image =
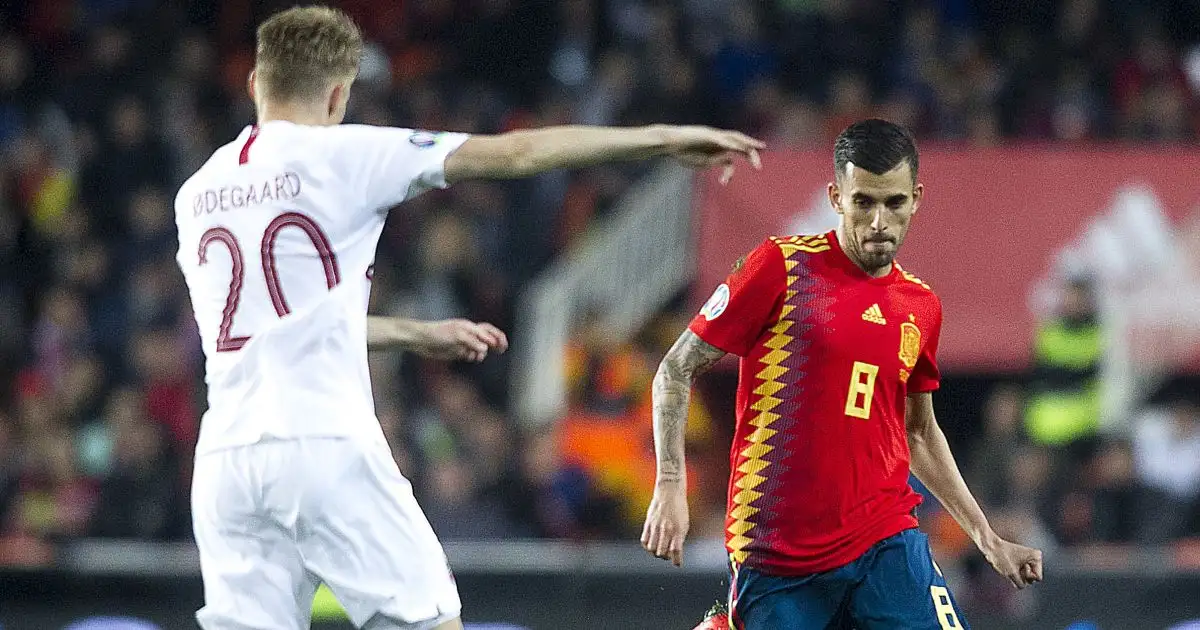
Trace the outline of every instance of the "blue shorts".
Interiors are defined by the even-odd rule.
[[[927,536],[916,529],[909,529],[877,543],[861,556],[847,565],[822,573],[804,576],[773,576],[745,567],[735,567],[730,596],[731,625],[736,630],[957,630],[969,628],[948,589],[946,581],[932,559]]]

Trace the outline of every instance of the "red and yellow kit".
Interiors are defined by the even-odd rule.
[[[741,357],[725,540],[733,563],[780,575],[802,575],[828,570],[851,562],[878,541],[917,525],[913,512],[921,498],[908,486],[910,457],[904,423],[906,395],[937,389],[940,377],[935,357],[942,318],[941,303],[929,287],[894,263],[890,274],[875,279],[856,266],[841,249],[835,232],[813,236],[771,237],[758,246],[716,291],[689,328],[707,343]]]

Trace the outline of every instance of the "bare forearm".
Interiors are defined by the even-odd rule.
[[[659,127],[654,126],[629,128],[591,127],[585,126],[558,126],[536,129],[515,131],[505,134],[516,147],[511,176],[522,177],[560,168],[570,169],[617,161],[644,159],[664,154],[667,149],[666,133]]]
[[[470,179],[508,179],[524,177],[559,168],[572,169],[602,163],[643,159],[670,154],[689,167],[702,168],[718,165],[724,166],[722,183],[731,175],[735,155],[745,156],[756,169],[761,167],[758,151],[765,147],[762,142],[736,132],[718,130],[702,126],[655,125],[631,128],[576,126],[569,125],[507,132],[502,134],[472,136],[445,159],[444,170],[446,182],[451,184]]]
[[[393,349],[408,350],[415,348],[421,339],[427,324],[419,321],[400,318],[373,316],[367,316],[367,344],[369,350]]]
[[[911,471],[936,497],[977,545],[982,546],[987,543],[992,531],[981,508],[967,486],[959,470],[944,434],[935,421],[917,430],[909,430],[908,441],[911,454]]]

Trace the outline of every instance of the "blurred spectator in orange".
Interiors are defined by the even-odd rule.
[[[539,537],[582,539],[623,537],[629,533],[617,499],[597,488],[580,465],[571,462],[564,456],[560,447],[561,439],[556,428],[539,428],[525,434],[520,448],[519,472],[504,489],[505,500],[515,520],[521,523],[526,534]]]
[[[561,447],[566,460],[580,465],[602,490],[621,498],[624,516],[630,529],[640,526],[652,495],[656,467],[653,448],[652,403],[649,389],[656,363],[673,340],[662,335],[671,316],[652,322],[633,343],[617,343],[598,317],[589,317],[568,350],[568,372],[572,395],[569,414],[562,421]],[[712,442],[712,422],[698,395],[693,395],[688,426],[689,443],[693,446]],[[707,471],[705,453],[694,448],[689,451],[689,495],[711,497],[710,487],[700,482],[716,478]],[[720,508],[706,501],[700,514],[716,513]],[[697,521],[711,527],[711,520],[698,516]]]

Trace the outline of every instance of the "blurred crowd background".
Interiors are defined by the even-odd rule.
[[[284,3],[237,0],[17,0],[0,5],[0,463],[0,564],[38,564],[48,558],[48,542],[79,536],[181,541],[190,538],[187,501],[191,454],[204,401],[199,343],[175,253],[172,199],[177,185],[254,117],[244,85],[253,60],[253,25]],[[845,123],[872,114],[907,123],[925,143],[1159,143],[1195,141],[1200,124],[1200,3],[1177,0],[943,0],[937,1],[747,0],[344,0],[371,40],[348,115],[352,122],[482,132],[549,124],[703,123],[732,127],[761,136],[775,148],[827,148]],[[378,410],[397,459],[442,538],[564,537],[577,539],[636,536],[654,477],[648,387],[659,359],[691,316],[683,296],[631,342],[614,338],[600,323],[584,320],[564,358],[571,379],[572,409],[553,430],[524,431],[508,411],[509,358],[464,368],[379,352],[371,358]],[[1096,425],[1097,367],[1104,351],[1088,283],[1064,284],[1064,310],[1028,334],[1037,359],[1028,373],[973,379],[968,396],[984,398],[954,409],[954,446],[970,483],[1002,529],[1048,548],[1097,542],[1162,542],[1200,535],[1200,411],[1195,388],[1171,386],[1134,420],[1128,440],[1101,438]],[[375,275],[373,312],[430,319],[464,316],[512,329],[514,304],[527,282],[584,234],[645,167],[634,165],[550,174],[514,183],[471,183],[423,197],[393,212],[382,240]],[[694,533],[721,535],[734,375],[722,369],[702,382],[689,427]],[[924,518],[943,557],[962,559],[961,570],[982,580],[965,598],[998,594],[960,531],[928,501]]]

